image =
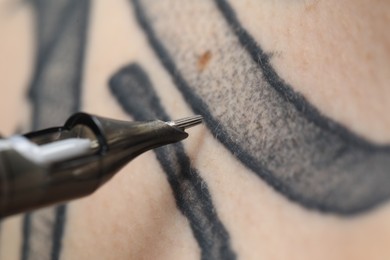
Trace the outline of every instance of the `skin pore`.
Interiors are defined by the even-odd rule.
[[[387,1],[303,1],[199,1],[195,2],[138,0],[134,1],[101,1],[73,9],[72,15],[90,14],[86,25],[85,55],[74,55],[84,59],[80,77],[81,109],[95,114],[128,120],[159,116],[173,119],[199,112],[206,117],[205,126],[189,130],[190,138],[179,145],[143,155],[123,169],[119,175],[90,197],[66,205],[60,216],[56,207],[49,214],[33,219],[30,234],[13,238],[14,250],[4,250],[5,232],[13,221],[13,233],[22,231],[24,216],[17,224],[12,217],[1,223],[0,257],[7,254],[28,259],[42,257],[55,259],[60,256],[64,259],[91,258],[134,258],[193,259],[219,257],[251,259],[367,259],[386,258],[390,253],[387,244],[390,234],[387,184],[390,132],[389,110],[390,48],[386,26],[389,22],[389,5]],[[62,59],[61,75],[65,75],[74,68],[71,57]],[[36,9],[26,5],[19,8],[28,9],[35,15],[45,15],[38,7],[48,1],[34,1]],[[60,1],[52,6],[61,14],[73,1]],[[32,101],[41,106],[51,104],[37,98],[50,94],[50,88]],[[19,95],[26,94],[31,83],[20,82]],[[27,51],[8,47],[4,55]],[[43,70],[42,79],[50,79],[54,72]],[[183,185],[176,192],[172,184],[176,179]],[[45,109],[56,120],[60,120],[60,114]],[[27,253],[22,250],[23,245],[35,249]],[[30,63],[31,74],[37,69],[36,64]],[[54,233],[56,227],[64,228],[62,234]],[[148,103],[145,92],[153,96],[152,102]],[[81,28],[82,19],[72,28]],[[81,46],[66,44],[80,51]],[[17,70],[16,63],[10,63],[11,68]],[[28,46],[35,46],[32,38]],[[63,30],[62,35],[72,31]]]

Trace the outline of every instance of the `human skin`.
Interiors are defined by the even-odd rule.
[[[385,113],[390,110],[390,90],[387,85],[390,78],[390,35],[388,31],[390,2],[384,1],[324,1],[246,1],[229,1],[243,26],[271,57],[270,62],[280,76],[324,115],[345,127],[353,133],[375,144],[388,144],[390,140],[390,119]],[[190,137],[183,142],[186,154],[207,185],[214,207],[230,238],[230,246],[237,258],[254,259],[387,259],[390,255],[387,243],[390,239],[389,204],[385,202],[352,215],[347,215],[314,209],[289,199],[251,171],[204,125],[189,130]],[[89,197],[68,204],[60,254],[63,259],[156,259],[198,259],[202,252],[187,218],[179,211],[169,182],[154,152],[147,152],[132,162],[102,188]],[[113,96],[107,82],[124,65],[136,63],[145,69],[167,113],[173,118],[191,115],[193,111],[153,51],[133,12],[134,6],[127,1],[97,1],[92,4],[82,84],[82,110],[103,116],[126,120],[133,120]],[[3,93],[1,114],[3,133],[9,136],[28,116],[23,107],[14,104],[24,104],[29,78],[29,71],[33,72],[33,30],[30,26],[33,12],[27,4],[10,12],[11,1],[3,0],[0,5],[1,19],[5,34],[19,44],[0,44],[2,76],[2,85],[13,86]],[[5,219],[1,225],[0,256],[6,259],[20,258],[22,239],[20,235],[22,216]],[[25,41],[17,41],[14,32],[27,31],[18,37],[26,37]],[[15,116],[10,120],[10,105]],[[42,247],[42,256],[50,249]],[[20,70],[21,76],[11,76]],[[222,88],[214,91],[225,92]]]

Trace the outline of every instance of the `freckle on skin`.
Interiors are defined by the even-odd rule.
[[[207,50],[207,51],[203,53],[203,54],[199,56],[197,64],[198,71],[202,72],[205,69],[212,57],[212,55],[211,51]]]
[[[310,3],[305,6],[305,10],[306,12],[310,12],[314,10],[315,9],[316,9],[318,2],[319,1],[314,1]]]

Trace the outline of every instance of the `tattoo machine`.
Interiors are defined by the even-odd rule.
[[[137,156],[151,149],[180,141],[188,137],[185,129],[202,123],[202,116],[195,116],[168,122],[164,122],[159,120],[146,122],[131,122],[115,120],[82,113],[76,113],[67,120],[63,127],[55,127],[12,137],[5,139],[0,139],[0,217],[3,217],[67,201],[88,195],[92,193],[111,178],[125,165]]]

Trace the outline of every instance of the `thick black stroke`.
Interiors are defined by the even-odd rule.
[[[81,81],[86,41],[86,34],[90,5],[90,0],[28,0],[34,10],[36,25],[36,43],[37,47],[34,70],[29,90],[29,97],[32,103],[32,128],[36,129],[63,124],[66,118],[80,108],[81,86]],[[22,232],[23,236],[21,258],[25,260],[30,259],[59,259],[66,220],[66,205],[60,205],[53,210],[40,214],[34,212],[26,214],[23,221]],[[47,251],[32,252],[31,243],[33,239],[43,240],[41,244],[46,244]],[[41,227],[34,227],[34,220],[45,224]]]
[[[166,174],[171,187],[178,207],[188,220],[195,238],[201,249],[201,253],[202,259],[235,259],[236,257],[231,246],[228,232],[218,217],[209,191],[207,185],[198,172],[191,164],[182,144],[179,143],[155,149],[156,156]],[[111,79],[109,83],[112,92],[125,111],[137,120],[150,120],[157,118],[167,121],[171,119],[160,102],[159,98],[152,85],[146,72],[137,64],[131,64],[119,70]]]
[[[270,63],[270,56],[265,52],[261,48],[255,40],[243,27],[239,22],[234,11],[226,0],[214,0],[221,13],[239,40],[243,48],[249,53],[253,60],[258,65],[262,72],[266,81],[288,102],[292,103],[296,108],[300,112],[309,120],[325,130],[329,131],[340,136],[345,140],[355,145],[357,145],[366,149],[376,151],[380,150],[385,151],[390,151],[390,146],[381,146],[373,144],[353,133],[343,126],[331,119],[321,114],[318,109],[308,102],[301,94],[294,91],[292,86],[285,82],[277,73]]]
[[[174,82],[194,111],[203,115],[206,123],[215,137],[245,165],[277,190],[290,199],[306,207],[322,211],[343,214],[352,214],[372,208],[390,197],[390,176],[389,169],[390,147],[375,145],[357,136],[336,122],[324,116],[301,95],[297,93],[279,77],[269,62],[269,58],[253,39],[238,22],[233,11],[225,1],[215,1],[216,5],[231,32],[236,36],[242,48],[248,52],[253,64],[257,65],[259,84],[252,90],[267,94],[260,97],[267,108],[261,107],[271,125],[263,125],[263,130],[268,130],[269,134],[261,142],[266,141],[264,149],[252,150],[236,140],[247,141],[241,136],[234,136],[234,132],[228,131],[227,124],[214,116],[208,104],[223,106],[223,103],[215,103],[207,96],[202,96],[197,93],[197,85],[190,85],[185,76],[172,57],[174,53],[179,51],[180,46],[169,45],[165,46],[153,25],[161,13],[154,12],[153,23],[147,17],[148,5],[141,0],[133,0],[134,13],[150,44],[163,65],[170,74]],[[179,31],[181,21],[176,23],[177,28],[164,29]],[[188,19],[203,20],[189,15]],[[236,67],[242,66],[238,60]],[[252,144],[259,140],[253,139]],[[260,131],[258,128],[250,131]],[[156,3],[150,0],[151,5]],[[254,73],[252,70],[245,73]]]

